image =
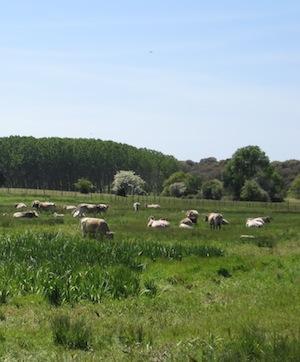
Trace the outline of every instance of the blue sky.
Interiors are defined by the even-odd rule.
[[[180,159],[190,159],[197,161],[203,157],[214,156],[220,159],[230,157],[237,148],[251,144],[259,145],[273,160],[300,159],[300,1],[254,0],[177,1],[173,0],[130,1],[68,1],[50,1],[10,0],[0,5],[0,136],[6,136],[14,134],[35,136],[88,137],[112,140],[154,149],[173,155]]]

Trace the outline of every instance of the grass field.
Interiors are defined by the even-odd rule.
[[[224,204],[220,210],[212,209],[213,204],[186,200],[175,203],[165,200],[160,211],[143,210],[135,215],[131,207],[132,198],[127,201],[112,198],[106,219],[115,235],[114,240],[95,240],[81,238],[78,220],[66,215],[62,221],[45,212],[38,220],[17,220],[12,218],[14,202],[23,201],[30,203],[35,197],[24,192],[7,194],[2,192],[0,198],[0,360],[15,360],[55,361],[59,360],[98,361],[300,361],[300,213],[263,206]],[[180,230],[177,225],[189,206],[204,214],[208,211],[222,211],[231,224],[219,231],[211,231],[208,225],[201,220],[194,230]],[[272,215],[273,221],[264,228],[256,230],[245,229],[246,217]],[[146,229],[147,218],[152,214],[169,218],[172,227],[165,230]],[[68,203],[76,204],[87,199],[79,195],[52,195],[39,195],[40,199],[50,199],[61,206]],[[240,239],[240,234],[253,234],[255,239]],[[94,194],[92,202],[107,201]]]

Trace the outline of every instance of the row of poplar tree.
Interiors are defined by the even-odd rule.
[[[82,139],[60,138],[53,137],[49,138],[41,138],[12,136],[0,138],[0,185],[10,187],[70,190],[74,190],[74,183],[81,177],[85,177],[91,181],[99,192],[109,192],[115,173],[120,170],[133,170],[145,180],[148,192],[160,193],[164,181],[168,176],[179,169],[179,163],[174,157],[165,155],[159,152],[145,149],[139,149],[135,147],[110,141],[104,141],[96,139]]]

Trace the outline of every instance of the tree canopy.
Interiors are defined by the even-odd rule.
[[[282,198],[282,182],[281,178],[274,168],[270,163],[269,159],[265,153],[257,146],[248,146],[239,149],[235,152],[231,160],[227,164],[224,173],[225,186],[231,191],[235,199],[240,199],[242,189],[245,185],[246,181],[255,180],[260,187],[267,192],[272,201],[280,201]]]

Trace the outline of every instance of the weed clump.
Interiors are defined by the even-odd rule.
[[[225,278],[229,278],[233,275],[228,271],[229,270],[225,268],[221,268],[219,269],[218,269],[217,273],[218,275],[223,277]]]
[[[92,332],[90,327],[89,327],[84,319],[80,319],[73,321],[71,321],[69,316],[65,315],[59,315],[54,318],[52,322],[52,330],[54,341],[57,344],[64,346],[65,348],[74,349],[89,350],[92,345]]]

